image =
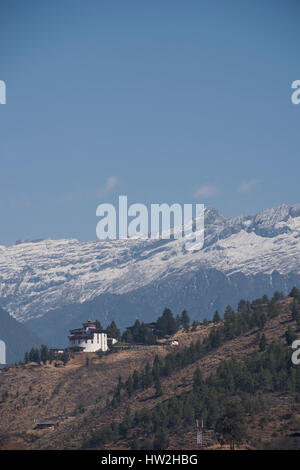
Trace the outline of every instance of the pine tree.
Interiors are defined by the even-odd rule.
[[[200,370],[199,367],[197,367],[194,373],[193,378],[193,388],[195,391],[199,390],[201,386],[203,383],[203,378]]]
[[[155,395],[158,397],[162,395],[163,393],[161,382],[160,378],[158,376],[155,380]]]
[[[156,323],[155,333],[156,333],[158,337],[162,337],[166,335],[172,335],[178,330],[177,326],[176,321],[171,311],[171,310],[166,308],[163,313],[161,317],[159,317]]]
[[[289,297],[291,297],[299,301],[300,299],[300,291],[294,286],[290,292],[289,295]]]
[[[33,362],[34,352],[34,348],[31,348],[30,352],[29,350],[29,356],[28,354],[29,360],[29,362]]]
[[[181,315],[181,321],[182,327],[186,330],[184,331],[188,331],[190,322],[190,318],[186,310],[183,310],[182,314]]]
[[[299,311],[296,316],[296,321],[298,331],[300,328],[300,311]]]
[[[117,326],[115,322],[113,320],[109,326],[108,326],[106,330],[108,337],[117,339],[118,341],[121,339],[121,335],[120,331]]]
[[[297,307],[297,303],[294,297],[292,305],[292,319],[295,320],[296,320],[298,311]]]
[[[259,348],[261,352],[264,351],[265,351],[267,342],[266,343],[266,339],[265,334],[262,334],[261,338],[260,336],[259,344]]]
[[[132,378],[133,376],[133,389],[134,391],[138,390],[138,389],[140,385],[140,380],[139,375],[137,371],[138,370],[134,370],[133,374]]]
[[[121,401],[121,391],[123,387],[122,378],[123,377],[119,376],[118,381],[118,383],[114,391],[114,397],[113,397],[116,404],[119,404]]]
[[[45,365],[49,357],[49,352],[47,346],[43,344],[41,347],[40,352],[40,356],[41,360]]]
[[[97,329],[102,330],[103,330],[103,328],[101,324],[98,320],[95,321],[96,327]]]
[[[289,325],[287,332],[286,330],[285,336],[287,344],[287,345],[291,345],[293,342],[297,337],[297,336],[290,326]]]
[[[284,294],[282,292],[276,291],[275,290],[273,297],[272,296],[272,301],[278,301],[282,299],[283,297],[284,299]]]
[[[153,362],[152,373],[154,380],[156,380],[160,377],[161,373],[162,366],[162,362],[158,355],[156,355]]]
[[[139,450],[140,448],[140,442],[137,436],[135,435],[134,435],[131,446],[131,450]]]
[[[32,348],[29,353],[29,361],[32,362],[40,363],[40,353],[39,349],[35,348]]]
[[[145,389],[151,386],[153,382],[153,378],[150,367],[149,362],[146,363],[146,364],[142,378],[143,382],[143,388]]]
[[[63,362],[64,366],[66,365],[70,358],[69,353],[67,351],[63,351],[65,352],[60,356],[61,361]]]
[[[218,310],[216,310],[213,317],[213,322],[216,323],[220,322],[221,320],[221,318],[219,314]]]
[[[238,304],[238,312],[243,313],[246,311],[247,307],[247,302],[243,299],[241,299]]]
[[[181,326],[181,316],[177,314],[175,318],[175,320],[177,328],[178,330]]]
[[[225,308],[224,319],[229,318],[230,318],[234,315],[234,311],[232,307],[230,306],[232,305],[227,305],[226,310]]]
[[[219,442],[224,443],[229,443],[231,450],[234,450],[236,444],[241,444],[246,437],[246,432],[245,419],[244,414],[242,409],[238,404],[231,403],[225,406],[225,410],[222,416],[218,419],[215,427],[215,431]]]
[[[125,386],[127,394],[129,398],[132,396],[133,392],[133,380],[131,376],[127,379]]]
[[[168,448],[169,444],[169,439],[168,434],[165,428],[164,428],[156,434],[153,443],[153,449],[156,450],[164,450]]]

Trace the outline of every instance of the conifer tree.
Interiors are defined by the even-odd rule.
[[[200,370],[199,367],[197,367],[194,373],[193,378],[193,388],[195,391],[199,390],[201,386],[203,383],[203,378]]]
[[[259,343],[259,347],[260,351],[264,351],[266,348],[266,343],[267,345],[265,334],[261,334],[263,335],[260,337]]]
[[[121,338],[121,334],[116,324],[113,320],[109,326],[108,326],[106,330],[108,337],[117,339],[119,342]]]
[[[289,294],[289,297],[292,297],[298,301],[300,300],[300,291],[294,286],[291,290]]]
[[[213,322],[216,323],[220,322],[221,320],[221,318],[219,314],[218,310],[216,310],[213,317]]]
[[[293,342],[297,337],[297,336],[290,326],[289,325],[287,332],[286,330],[285,336],[287,344],[287,345],[291,345]]]
[[[156,323],[156,326],[155,331],[158,337],[162,337],[166,335],[172,335],[176,332],[178,328],[177,327],[176,321],[170,309],[166,308],[163,313],[161,317],[159,317]]]
[[[161,382],[160,377],[157,377],[155,380],[155,395],[158,397],[162,395],[163,394]]]
[[[183,328],[187,331],[188,331],[190,322],[190,318],[186,310],[183,310],[182,314],[181,315],[181,323]]]
[[[40,352],[40,356],[41,360],[45,365],[49,357],[49,352],[47,346],[43,344],[41,347]]]
[[[226,443],[230,444],[231,450],[234,450],[236,444],[241,444],[246,437],[246,432],[245,419],[244,414],[242,409],[239,405],[230,403],[231,404],[227,404],[225,410],[223,414],[218,420],[216,424],[215,430],[218,440],[222,443]]]

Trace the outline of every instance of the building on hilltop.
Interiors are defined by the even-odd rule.
[[[50,352],[54,357],[57,357],[63,354],[64,354],[65,350],[60,348],[52,348],[51,347]]]
[[[106,331],[101,329],[97,328],[97,323],[89,320],[83,324],[82,328],[70,330],[69,341],[69,345],[68,350],[75,352],[83,351],[81,352],[95,352],[100,350],[104,352],[108,350],[108,340]]]

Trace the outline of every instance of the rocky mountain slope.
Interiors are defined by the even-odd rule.
[[[41,240],[33,242],[21,242],[10,247],[0,246],[0,298],[3,306],[18,320],[26,322],[49,342],[54,342],[53,330],[62,332],[55,339],[60,342],[64,340],[68,329],[88,315],[96,317],[105,324],[113,318],[124,328],[136,317],[146,320],[153,320],[167,304],[176,313],[186,307],[192,318],[200,319],[217,309],[223,309],[229,303],[233,304],[243,296],[249,298],[278,290],[286,292],[294,285],[300,286],[300,205],[291,206],[282,205],[275,208],[266,210],[254,216],[242,216],[230,219],[226,218],[213,209],[205,208],[205,243],[202,250],[191,252],[185,250],[185,240],[144,240],[136,239],[109,241],[81,242],[77,240]]]

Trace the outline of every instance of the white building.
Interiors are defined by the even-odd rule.
[[[70,330],[69,341],[69,345],[68,349],[72,351],[95,352],[99,350],[106,351],[108,350],[107,337],[107,333],[103,330],[98,329],[96,323],[89,320],[83,324],[83,328]]]

